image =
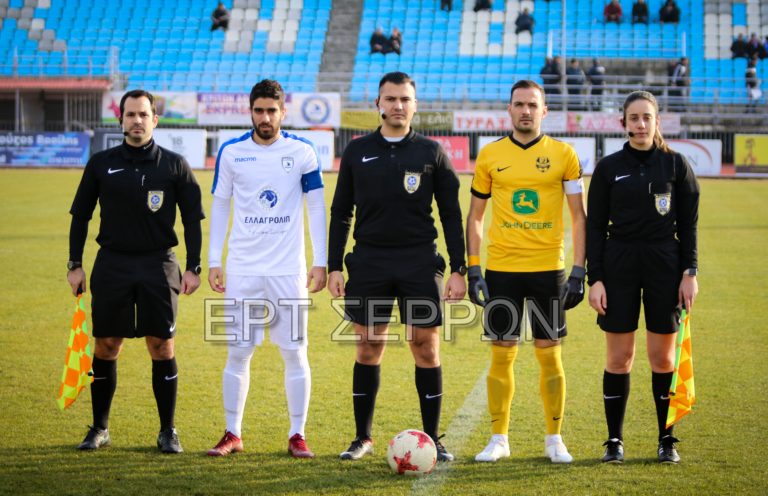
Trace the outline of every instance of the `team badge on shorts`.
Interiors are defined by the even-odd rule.
[[[421,181],[421,173],[413,172],[407,172],[404,177],[404,182],[403,182],[405,190],[410,194],[411,194],[417,191],[420,185]]]
[[[153,213],[158,211],[162,207],[163,203],[164,195],[164,191],[160,190],[161,191],[148,191],[147,196],[147,206]]]
[[[290,173],[294,166],[294,161],[293,157],[282,157],[282,167],[286,173]]]
[[[655,207],[658,213],[663,216],[670,212],[671,197],[671,193],[664,193],[662,194],[655,194]]]

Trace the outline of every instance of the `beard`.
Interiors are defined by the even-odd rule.
[[[531,121],[530,125],[516,124],[514,124],[515,131],[521,134],[532,134],[536,132],[536,130],[534,127],[532,122]]]
[[[265,140],[270,140],[274,138],[277,134],[279,128],[270,124],[262,124],[258,126],[254,124],[254,128],[257,135],[260,139]]]

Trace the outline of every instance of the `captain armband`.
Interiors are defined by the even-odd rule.
[[[564,190],[566,195],[582,193],[584,190],[584,185],[583,178],[579,178],[574,180],[568,180],[563,182],[564,186]]]

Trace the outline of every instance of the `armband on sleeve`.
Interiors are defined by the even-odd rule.
[[[584,189],[584,185],[583,178],[579,178],[574,180],[568,180],[563,182],[565,194],[567,195],[583,193]]]

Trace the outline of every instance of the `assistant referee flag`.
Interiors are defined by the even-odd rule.
[[[92,364],[92,353],[87,332],[87,322],[85,310],[85,302],[82,294],[78,294],[76,301],[75,311],[72,321],[71,329],[57,401],[59,409],[63,410],[69,407],[77,398],[82,390],[93,381]]]
[[[693,372],[690,321],[690,313],[684,309],[681,314],[679,331],[677,337],[675,367],[669,394],[670,400],[666,425],[667,429],[677,422],[690,412],[695,401],[694,377]]]

